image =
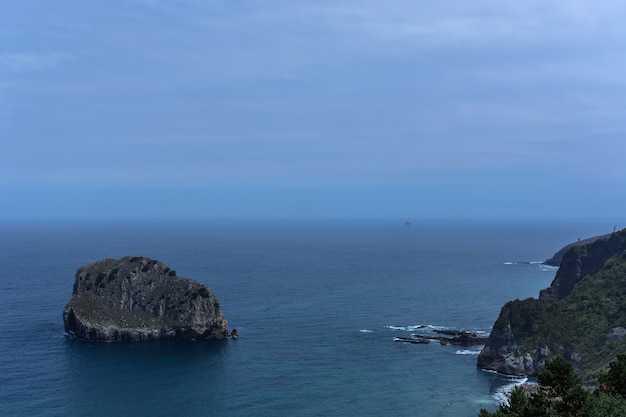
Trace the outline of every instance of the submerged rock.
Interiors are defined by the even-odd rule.
[[[112,341],[141,341],[175,339],[218,339],[229,337],[228,324],[217,298],[205,285],[193,280],[177,276],[175,271],[159,261],[142,257],[126,257],[119,259],[106,259],[80,267],[76,273],[72,297],[65,307],[63,313],[65,331],[83,340]]]

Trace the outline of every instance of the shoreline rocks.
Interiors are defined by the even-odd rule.
[[[487,342],[488,338],[487,336],[479,336],[474,333],[461,330],[434,330],[434,333],[445,335],[446,336],[439,336],[424,334],[413,334],[412,337],[396,337],[393,341],[417,344],[427,344],[434,340],[439,341],[441,345],[455,345],[468,346],[483,345]]]
[[[176,276],[176,272],[163,263],[150,258],[129,256],[119,259],[105,259],[79,268],[76,273],[72,297],[65,307],[63,313],[64,328],[67,333],[82,340],[97,341],[132,341],[220,339],[230,337],[227,320],[216,296],[205,285],[193,280]],[[234,329],[233,336],[239,336]]]

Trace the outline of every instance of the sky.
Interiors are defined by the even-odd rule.
[[[626,18],[626,2],[607,0],[440,1],[428,0],[140,0],[74,1],[4,0],[0,12],[0,219],[61,218],[262,217],[533,218],[626,218]]]

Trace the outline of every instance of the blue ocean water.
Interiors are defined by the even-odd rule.
[[[588,222],[510,221],[415,221],[407,228],[401,220],[268,220],[103,222],[0,222],[0,301],[3,315],[0,325],[0,416],[328,416],[476,416],[481,407],[494,410],[499,392],[515,380],[475,368],[478,347],[405,344],[394,342],[395,336],[408,336],[420,325],[488,332],[506,300],[535,296],[552,281],[556,270],[537,264],[574,239],[609,232],[613,226]],[[199,342],[87,343],[65,337],[60,313],[70,297],[76,268],[106,257],[143,255],[165,262],[180,275],[206,283],[219,297],[230,325],[241,333],[238,340]]]

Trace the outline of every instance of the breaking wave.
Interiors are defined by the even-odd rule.
[[[490,330],[478,329],[465,329],[456,327],[444,326],[428,324],[419,324],[417,325],[408,325],[404,326],[390,325],[385,326],[385,328],[390,330],[417,333],[436,333],[440,331],[452,330],[459,331],[465,331],[473,333],[479,336],[487,336],[490,334]]]
[[[527,377],[513,377],[509,379],[509,383],[497,389],[493,396],[498,404],[508,404],[508,397],[512,390],[516,387],[523,384],[527,383],[528,379]]]
[[[544,263],[540,261],[516,261],[514,262],[505,262],[502,264],[507,265],[544,265]]]
[[[384,327],[393,330],[404,331],[409,332],[424,331],[443,330],[448,329],[448,327],[442,326],[428,325],[421,324],[417,325],[397,326],[389,325]]]
[[[460,355],[478,355],[480,352],[480,350],[470,350],[464,349],[466,350],[459,350],[455,351],[455,354]]]
[[[559,269],[559,267],[557,266],[553,266],[542,263],[544,262],[536,261],[518,261],[514,262],[503,262],[504,265],[522,265],[538,266],[542,272],[553,272]]]

